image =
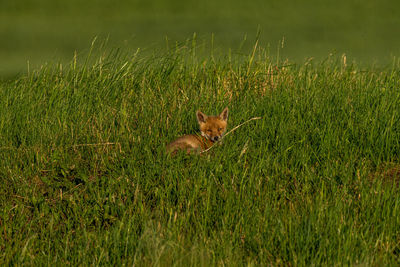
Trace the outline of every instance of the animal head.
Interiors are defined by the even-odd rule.
[[[201,133],[204,137],[213,142],[215,142],[221,139],[227,127],[228,112],[228,108],[225,108],[220,115],[216,116],[208,116],[201,112],[202,111],[197,111],[196,114],[197,119],[199,124]]]

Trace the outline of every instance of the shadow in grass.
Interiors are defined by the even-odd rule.
[[[380,182],[383,186],[394,187],[398,190],[400,183],[400,163],[387,162],[380,165],[375,172],[370,175],[370,178],[373,183]]]

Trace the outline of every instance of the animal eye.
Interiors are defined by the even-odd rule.
[[[207,132],[211,133],[212,132],[209,128],[207,131]]]
[[[220,131],[223,129],[221,128],[217,129]]]

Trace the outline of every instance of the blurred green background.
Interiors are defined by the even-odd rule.
[[[259,28],[261,45],[269,48],[271,55],[276,54],[278,45],[284,40],[284,47],[280,52],[281,56],[296,62],[301,62],[310,57],[322,59],[333,53],[341,54],[346,53],[348,61],[354,60],[359,63],[383,65],[391,63],[400,53],[400,1],[390,0],[333,0],[272,0],[268,1],[256,0],[243,1],[235,0],[204,1],[192,0],[135,0],[131,1],[115,0],[82,1],[78,0],[0,0],[0,77],[13,76],[27,71],[28,60],[31,68],[36,68],[46,62],[67,62],[72,59],[74,50],[83,55],[87,52],[94,37],[101,41],[107,39],[107,47],[134,50],[139,47],[150,50],[154,47],[162,49],[166,47],[166,37],[172,45],[175,41],[182,42],[192,37],[195,32],[200,40],[209,45],[214,34],[214,48],[223,52],[230,48],[236,52],[247,35],[243,50],[253,45]]]

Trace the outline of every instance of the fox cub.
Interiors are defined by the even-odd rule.
[[[201,152],[209,148],[216,142],[221,139],[226,130],[227,126],[228,112],[228,108],[225,108],[220,115],[216,116],[208,116],[200,111],[196,111],[196,115],[199,125],[201,134],[192,134],[183,136],[168,144],[166,148],[168,153],[175,154],[178,150],[182,150],[188,153],[195,152]]]

